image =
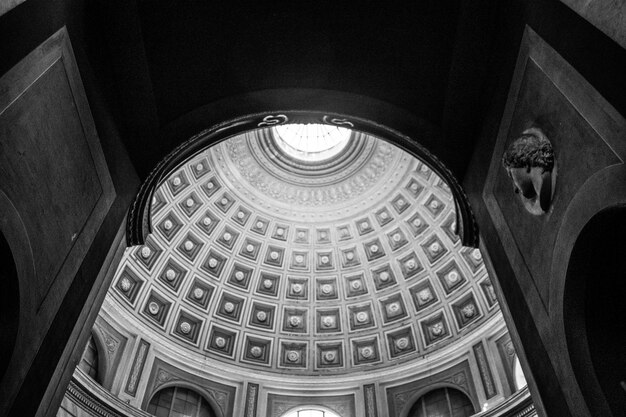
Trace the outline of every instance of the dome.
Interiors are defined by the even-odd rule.
[[[478,249],[464,248],[456,234],[455,202],[447,184],[424,162],[380,138],[347,129],[348,135],[317,147],[315,153],[341,147],[329,157],[309,159],[284,151],[284,131],[271,127],[242,133],[195,154],[163,180],[153,197],[149,216],[154,229],[144,245],[127,250],[108,296],[110,314],[125,325],[139,328],[172,356],[204,367],[208,362],[235,375],[285,379],[304,384],[311,377],[339,375],[372,379],[364,370],[398,371],[398,367],[419,366],[439,351],[442,355],[479,329],[489,326],[499,309]]]

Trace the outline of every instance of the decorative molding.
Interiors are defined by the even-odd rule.
[[[410,391],[412,392],[403,392],[394,394],[393,401],[394,399],[394,405],[397,410],[403,410],[408,401],[413,395],[415,391]]]
[[[104,320],[97,319],[92,329],[92,336],[97,343],[99,355],[101,360],[98,361],[98,378],[102,386],[107,389],[111,389],[121,360],[123,356],[128,339],[123,334],[119,332]],[[125,273],[123,277],[128,277]]]
[[[376,391],[375,384],[368,384],[363,387],[364,392],[365,416],[368,417],[378,417],[378,413],[376,395]]]
[[[98,333],[99,333],[105,349],[106,350],[106,354],[109,360],[113,358],[120,345],[121,341],[106,331],[102,327],[95,325],[94,327]]]
[[[354,128],[354,123],[350,122],[348,119],[344,118],[333,118],[327,115],[322,116],[322,120],[325,124],[329,124],[339,126],[350,126],[348,127]]]
[[[96,417],[151,417],[148,413],[125,402],[89,377],[80,370],[76,369],[69,384],[66,389],[63,402],[70,402],[78,409],[85,412],[76,415],[88,415]]]
[[[535,409],[534,404],[530,404],[521,410],[516,412],[512,417],[530,417],[537,416],[536,410]]]
[[[105,343],[108,354],[110,355],[114,354],[118,347],[120,342],[109,335],[105,338]]]
[[[506,355],[511,357],[515,356],[515,348],[514,348],[512,340],[509,340],[509,341],[503,344],[505,351]]]
[[[341,155],[327,163],[323,170],[309,164],[301,163],[281,157],[271,145],[273,139],[265,138],[270,132],[254,132],[253,139],[247,135],[235,137],[216,146],[214,151],[220,173],[242,194],[254,198],[261,203],[265,202],[266,209],[276,206],[307,211],[314,207],[318,210],[335,211],[339,205],[343,208],[351,202],[366,194],[374,187],[395,188],[404,179],[404,175],[391,179],[392,168],[398,169],[401,157],[407,155],[395,147],[366,135],[355,134],[354,144],[349,146],[347,154]]]
[[[178,378],[174,377],[169,373],[164,370],[160,369],[157,373],[156,379],[154,383],[154,391],[156,392],[161,385],[177,380]]]
[[[482,341],[473,346],[473,350],[476,358],[481,379],[485,393],[487,399],[494,397],[497,393],[493,378],[486,355],[485,349]]]
[[[278,125],[287,123],[289,119],[286,115],[282,114],[277,114],[279,115],[268,115],[264,117],[263,118],[258,124],[257,122],[257,127],[264,127]]]
[[[355,399],[354,395],[324,396],[317,397],[306,395],[299,396],[289,395],[269,394],[266,413],[267,417],[280,417],[289,411],[299,406],[314,406],[318,405],[331,410],[343,417],[356,417],[355,404]]]
[[[257,415],[258,396],[259,384],[249,383],[247,385],[246,402],[244,416],[247,417],[256,417]]]
[[[146,341],[142,339],[139,342],[139,346],[136,353],[130,373],[128,377],[127,382],[125,389],[125,392],[130,395],[135,396],[137,391],[138,384],[143,370],[148,353],[150,345],[151,344]]]
[[[68,386],[66,393],[79,407],[93,413],[97,416],[104,417],[127,417],[123,414],[115,411],[109,408],[104,404],[93,398],[91,394],[80,388],[73,379]]]
[[[209,387],[203,387],[206,391],[211,397],[214,400],[223,416],[225,416],[228,405],[229,394],[225,392]]]

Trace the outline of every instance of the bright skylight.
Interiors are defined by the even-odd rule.
[[[322,409],[305,408],[301,408],[303,409],[298,409],[288,413],[283,417],[341,417],[334,413],[335,412],[320,410]]]
[[[319,124],[289,124],[276,126],[274,131],[277,143],[282,150],[289,155],[295,158],[311,162],[324,160],[332,157],[340,153],[345,147],[350,139],[351,131],[348,129],[335,126]]]

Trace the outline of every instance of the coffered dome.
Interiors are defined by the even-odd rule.
[[[144,245],[127,250],[109,295],[109,301],[122,307],[116,319],[142,328],[158,343],[199,362],[209,361],[254,371],[258,375],[280,373],[284,378],[342,374],[419,362],[437,350],[456,343],[486,323],[499,310],[479,250],[462,247],[456,233],[455,203],[447,185],[423,162],[384,140],[354,131],[317,152],[334,151],[319,159],[287,152],[276,128],[264,128],[235,136],[195,155],[166,177],[155,193],[149,213],[154,229]]]

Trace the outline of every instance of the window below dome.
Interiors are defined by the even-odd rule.
[[[146,411],[151,414],[157,417],[213,417],[216,415],[207,401],[198,393],[190,389],[179,387],[170,387],[158,391],[152,398]]]
[[[340,153],[347,145],[351,136],[351,132],[349,129],[335,126],[320,124],[288,124],[275,126],[273,130],[276,142],[280,149],[288,155],[294,158],[307,162],[317,162],[332,158]]]
[[[419,398],[413,405],[408,413],[408,417],[467,417],[474,414],[474,408],[469,398],[459,390],[448,388],[440,388],[431,391]]]
[[[339,415],[333,412],[317,408],[312,408],[306,407],[304,408],[299,408],[287,413],[282,417],[340,417]]]

